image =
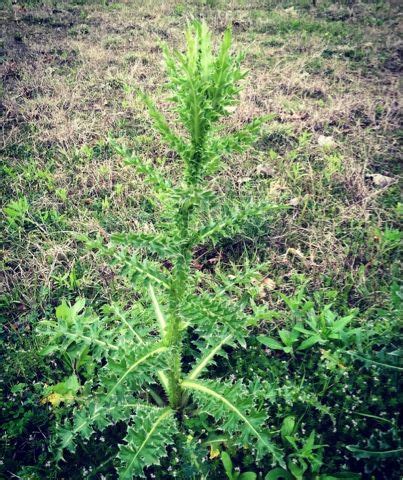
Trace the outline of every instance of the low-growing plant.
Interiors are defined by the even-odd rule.
[[[13,227],[19,226],[23,224],[27,217],[27,213],[29,209],[29,205],[27,200],[25,196],[24,196],[15,201],[10,201],[6,207],[4,208],[4,212],[6,216],[6,219],[9,225]]]
[[[222,199],[209,187],[209,177],[218,170],[223,156],[245,149],[253,143],[265,118],[256,119],[241,129],[227,134],[219,120],[229,115],[237,101],[245,73],[241,68],[242,56],[231,53],[231,31],[227,30],[217,51],[213,48],[211,34],[205,23],[195,22],[186,31],[186,53],[163,49],[174,111],[180,123],[175,131],[147,95],[140,94],[147,107],[156,129],[183,164],[183,177],[180,183],[171,182],[154,166],[115,141],[111,141],[118,153],[141,174],[154,189],[155,198],[163,207],[155,233],[138,232],[115,234],[109,249],[134,287],[132,308],[127,310],[116,304],[104,305],[102,318],[85,306],[85,301],[80,299],[73,305],[64,304],[58,307],[55,320],[41,321],[40,332],[48,337],[47,354],[61,354],[66,359],[73,375],[69,381],[79,378],[82,382],[79,388],[53,390],[47,394],[58,393],[57,401],[75,402],[71,418],[66,418],[57,429],[53,442],[57,460],[64,459],[65,451],[74,452],[80,440],[85,442],[96,432],[118,423],[124,424],[126,433],[118,451],[116,464],[121,480],[144,476],[149,468],[177,449],[189,458],[182,463],[189,477],[204,478],[201,459],[206,453],[205,447],[191,441],[196,436],[202,439],[204,431],[191,431],[197,417],[213,419],[228,445],[242,447],[250,444],[257,459],[267,455],[273,464],[285,465],[279,448],[272,443],[266,423],[267,418],[262,402],[257,402],[256,389],[242,382],[209,378],[208,371],[218,356],[225,356],[233,349],[246,346],[247,324],[253,324],[242,306],[222,292],[204,291],[192,269],[193,253],[198,246],[241,231],[249,220],[268,213],[274,207],[266,202],[249,204],[217,218]]]
[[[297,293],[291,296],[281,295],[287,307],[281,314],[282,331],[299,333],[291,351],[287,349],[280,335],[249,337],[247,352],[236,351],[230,359],[236,376],[246,379],[263,378],[259,391],[275,430],[281,434],[272,437],[282,446],[286,467],[270,468],[265,478],[269,480],[298,479],[366,478],[370,473],[374,478],[392,478],[399,469],[399,457],[402,451],[398,433],[399,411],[396,393],[399,389],[401,349],[397,340],[398,319],[401,315],[401,303],[398,284],[390,285],[390,296],[379,310],[372,308],[359,312],[333,291],[317,290],[312,297],[305,288],[297,287]],[[295,331],[295,325],[309,325],[315,319],[316,327],[319,337],[308,328]],[[243,465],[249,469],[253,464],[243,455]],[[253,342],[263,343],[268,349],[253,348]],[[299,348],[305,340],[309,340],[308,347]],[[263,460],[259,467],[268,466]]]
[[[276,350],[281,350],[285,353],[290,354],[308,349],[318,344],[324,347],[331,343],[335,343],[345,346],[349,344],[353,338],[359,337],[361,330],[360,328],[347,328],[354,318],[357,312],[353,308],[348,315],[339,317],[332,309],[330,304],[324,306],[322,310],[318,313],[314,310],[312,302],[306,302],[301,305],[301,310],[293,310],[292,300],[282,295],[282,298],[286,299],[291,312],[297,320],[290,330],[286,329],[282,329],[278,330],[279,340],[265,335],[258,335],[259,342],[271,349]]]
[[[221,452],[221,459],[225,472],[227,476],[228,480],[256,480],[256,473],[250,471],[246,472],[240,472],[233,468],[233,464],[231,458],[227,452]]]

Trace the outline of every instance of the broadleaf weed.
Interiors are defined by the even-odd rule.
[[[205,23],[195,22],[186,29],[186,52],[163,50],[173,105],[183,136],[177,133],[147,95],[139,94],[147,107],[155,129],[182,161],[184,174],[180,182],[169,181],[153,165],[115,141],[110,140],[115,151],[137,170],[152,187],[163,211],[155,233],[134,232],[114,234],[110,251],[141,298],[134,306],[134,317],[113,306],[103,309],[109,315],[101,320],[89,311],[81,300],[69,307],[66,303],[59,307],[56,321],[41,322],[40,331],[49,338],[48,354],[58,348],[66,354],[74,371],[80,371],[85,380],[71,417],[61,425],[53,440],[58,458],[62,460],[66,449],[74,453],[79,441],[90,438],[93,433],[119,421],[125,421],[127,433],[117,455],[119,478],[126,479],[144,475],[147,468],[160,463],[172,443],[180,441],[187,431],[186,419],[202,411],[215,421],[218,429],[232,437],[231,443],[240,447],[248,443],[253,444],[257,457],[270,455],[274,464],[284,465],[280,451],[272,442],[266,426],[265,411],[242,381],[233,382],[207,379],[206,372],[219,356],[226,355],[226,349],[246,346],[247,325],[252,324],[242,306],[221,292],[202,292],[192,268],[193,252],[198,245],[242,231],[244,224],[267,213],[274,207],[264,202],[233,211],[220,209],[222,200],[209,186],[210,175],[218,171],[223,157],[247,148],[257,139],[260,127],[267,117],[256,119],[238,131],[223,135],[219,120],[228,116],[236,104],[245,74],[241,67],[242,56],[231,53],[231,30],[225,30],[221,44],[215,52],[210,31]],[[189,367],[188,353],[185,360],[185,346],[193,352]],[[86,374],[83,364],[86,360],[91,365]]]

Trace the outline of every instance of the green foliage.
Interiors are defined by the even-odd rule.
[[[77,377],[74,373],[64,381],[50,386],[46,388],[44,392],[45,396],[42,400],[42,403],[48,402],[57,407],[63,402],[65,403],[69,403],[73,402],[77,394],[80,389],[80,384]]]
[[[330,292],[316,292],[314,298],[308,300],[305,288],[300,288],[294,296],[281,296],[287,306],[281,315],[289,336],[295,331],[295,342],[287,349],[287,335],[259,336],[255,342],[264,344],[264,349],[259,348],[254,352],[250,347],[243,356],[236,353],[236,376],[253,379],[258,375],[267,379],[259,387],[268,414],[277,427],[278,435],[272,439],[282,446],[286,467],[268,468],[267,479],[362,478],[357,472],[388,472],[398,468],[401,445],[398,423],[398,402],[395,395],[399,387],[401,352],[396,338],[401,310],[401,300],[392,293],[398,290],[396,284],[390,291],[385,308],[361,314],[345,305],[336,308],[343,314],[335,315],[336,307],[326,303],[324,295],[332,296]],[[298,348],[306,338],[310,339],[314,335],[310,329],[294,330],[295,325],[309,325],[314,317],[321,341],[314,342],[307,348]],[[253,364],[253,374],[249,369]]]
[[[144,467],[155,465],[159,465],[161,457],[166,456],[166,447],[173,443],[173,438],[178,432],[173,410],[169,408],[156,408],[148,406],[139,406],[136,410],[136,419],[133,424],[129,429],[125,438],[126,444],[120,450],[119,457],[121,464],[119,471],[119,477],[125,480],[129,480],[135,477],[144,477]]]
[[[79,442],[89,440],[97,431],[106,429],[124,420],[127,434],[119,448],[119,478],[126,479],[145,475],[150,467],[158,465],[167,454],[167,448],[178,441],[186,431],[186,421],[177,422],[176,417],[192,417],[200,413],[217,423],[217,430],[236,436],[238,447],[251,443],[258,459],[269,455],[273,462],[284,465],[280,451],[271,441],[266,425],[266,415],[254,398],[254,391],[241,384],[197,379],[213,366],[217,357],[226,355],[224,348],[246,347],[248,316],[240,305],[225,296],[201,291],[191,269],[193,250],[199,244],[241,231],[246,221],[266,215],[273,207],[263,202],[223,214],[215,193],[208,189],[208,175],[217,170],[224,155],[239,151],[254,143],[264,119],[258,119],[236,132],[222,135],[219,119],[228,115],[238,99],[239,83],[245,76],[240,66],[242,56],[231,54],[231,31],[227,30],[215,55],[210,32],[205,23],[193,22],[186,32],[187,51],[170,53],[164,46],[164,53],[173,105],[184,135],[177,134],[147,95],[141,94],[157,131],[172,150],[182,159],[184,167],[183,182],[177,185],[170,184],[158,170],[115,142],[111,142],[117,151],[154,187],[157,200],[165,206],[160,223],[156,225],[156,233],[126,232],[113,235],[110,246],[105,250],[140,294],[132,319],[115,304],[105,306],[102,318],[85,308],[85,301],[80,298],[72,306],[64,302],[56,310],[56,320],[42,320],[38,331],[47,338],[48,345],[43,352],[67,357],[72,371],[81,373],[83,382],[72,391],[59,393],[75,403],[71,416],[61,423],[53,440],[58,459],[63,459],[64,451],[75,452]],[[194,361],[189,373],[184,374],[184,346],[194,344]],[[250,471],[241,478],[252,478]],[[191,462],[197,464],[197,455]]]
[[[221,452],[221,460],[223,464],[226,475],[229,480],[256,480],[256,473],[252,472],[243,472],[243,473],[233,470],[233,465],[230,457],[227,452]]]
[[[308,349],[318,344],[326,347],[330,343],[337,344],[346,346],[351,343],[352,339],[360,336],[361,328],[347,328],[354,318],[357,312],[353,309],[349,315],[340,317],[331,310],[332,305],[325,305],[319,314],[314,310],[311,302],[305,302],[300,305],[293,299],[288,298],[283,295],[282,297],[291,308],[295,316],[296,321],[291,330],[283,329],[278,330],[279,340],[263,335],[258,336],[258,340],[264,345],[273,350],[281,350],[286,353],[292,353]]]
[[[29,209],[29,205],[26,197],[24,196],[15,201],[10,201],[6,207],[4,208],[4,212],[6,216],[7,221],[10,226],[14,227],[22,225],[26,219],[27,214]]]
[[[112,338],[112,332],[103,328],[99,318],[91,312],[85,309],[85,299],[79,299],[71,306],[64,302],[56,308],[55,316],[55,320],[43,320],[39,325],[37,332],[53,340],[41,351],[44,356],[56,352],[67,359],[68,363],[73,371],[78,371],[82,368],[94,370],[94,361],[98,361],[109,353],[109,349],[113,350],[117,350],[117,346],[108,343]]]
[[[5,292],[0,295],[1,439],[0,477],[39,480],[116,478],[136,469],[135,477],[194,479],[252,478],[321,480],[358,479],[397,480],[401,471],[401,430],[399,426],[399,395],[402,369],[400,264],[399,200],[395,89],[399,66],[395,2],[319,1],[314,9],[311,0],[239,2],[199,1],[164,7],[166,15],[158,14],[159,2],[104,2],[9,1],[11,22],[0,45],[6,69],[1,89],[6,107],[2,165],[3,221],[2,270]],[[159,101],[169,85],[159,86],[159,48],[149,44],[157,34],[175,42],[178,17],[206,18],[219,33],[223,17],[234,26],[236,43],[248,49],[248,67],[253,72],[238,116],[213,122],[205,138],[206,161],[196,190],[189,189],[180,173],[190,157],[192,138],[173,110],[164,116],[143,93],[156,126],[144,119],[143,102],[121,97],[134,91],[124,83],[137,79],[136,88],[149,88],[166,114],[170,98]],[[183,381],[204,385],[214,381],[217,394],[231,385],[251,401],[226,400],[241,413],[264,414],[263,432],[282,453],[282,466],[274,466],[270,452],[256,460],[257,437],[248,428],[248,445],[224,430],[228,415],[220,399],[212,396],[213,405],[183,387]],[[244,151],[258,130],[261,118],[234,132],[241,118],[249,119],[254,110],[279,112],[251,153]],[[187,241],[192,259],[182,270],[186,282],[180,302],[171,299],[171,282]],[[46,57],[31,76],[22,63],[33,31]],[[171,354],[176,349],[163,343],[173,317],[178,318],[180,363]],[[167,407],[173,369],[181,372],[180,406]],[[105,52],[89,49],[99,32],[91,20],[95,6],[97,19],[112,29],[96,46],[106,47]],[[192,204],[187,239],[179,227],[178,206]],[[33,334],[39,318],[45,318],[39,338]],[[158,417],[167,415],[144,443]],[[335,322],[353,316],[339,331]],[[270,203],[286,202],[286,213]],[[115,142],[106,140],[106,129],[114,133]],[[70,42],[78,34],[82,48]],[[49,17],[48,5],[57,7]]]

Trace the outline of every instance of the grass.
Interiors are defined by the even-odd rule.
[[[97,306],[111,299],[130,298],[131,293],[107,262],[84,244],[84,236],[95,242],[106,242],[112,232],[128,230],[152,231],[154,218],[159,214],[140,175],[114,155],[107,142],[112,134],[160,165],[170,176],[177,172],[176,159],[159,140],[132,89],[140,87],[159,99],[164,97],[160,39],[178,47],[186,18],[203,16],[217,35],[232,23],[236,48],[245,49],[249,79],[232,123],[224,126],[229,130],[261,114],[272,113],[276,118],[266,126],[254,151],[228,159],[224,180],[215,181],[215,189],[225,192],[229,209],[245,196],[277,202],[288,206],[265,224],[256,226],[248,236],[227,239],[218,245],[204,245],[198,253],[196,269],[206,285],[214,278],[229,284],[235,271],[246,270],[244,282],[231,286],[232,294],[257,300],[256,312],[286,310],[278,293],[292,295],[302,282],[310,295],[318,291],[341,308],[359,307],[366,319],[388,307],[390,286],[399,278],[398,249],[400,221],[398,99],[399,66],[397,5],[393,2],[341,2],[319,1],[315,9],[306,1],[167,1],[163,2],[128,0],[119,2],[40,1],[1,6],[5,19],[0,50],[3,105],[1,183],[3,292],[1,296],[4,360],[19,358],[18,369],[5,375],[8,387],[51,374],[32,372],[21,358],[33,363],[38,345],[31,333],[39,319],[50,315],[62,298],[73,300],[81,295]],[[17,202],[23,211],[14,222],[6,210]],[[15,475],[21,465],[10,459],[6,465]],[[33,436],[41,439],[41,424],[34,425]],[[379,183],[373,175],[382,175],[389,180]],[[263,314],[267,328],[273,323]]]

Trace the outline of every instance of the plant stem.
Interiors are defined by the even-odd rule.
[[[183,297],[186,278],[186,269],[185,260],[182,254],[178,259],[174,269],[171,289],[170,308],[170,320],[167,335],[167,343],[171,350],[170,365],[170,371],[168,376],[169,384],[169,400],[171,407],[176,409],[180,406],[182,393],[180,385],[181,373],[181,362],[182,336],[180,330],[180,325],[179,306]]]
[[[167,342],[171,352],[171,363],[168,377],[169,383],[169,390],[168,394],[171,407],[177,409],[181,407],[183,393],[181,385],[182,375],[182,342],[180,308],[185,294],[190,273],[190,267],[192,255],[191,235],[190,230],[191,220],[195,212],[195,205],[192,201],[188,204],[179,204],[176,216],[182,247],[172,274],[172,280],[170,296],[170,321],[167,334]],[[192,151],[188,160],[188,167],[185,173],[185,183],[190,197],[194,196],[200,180],[200,171],[207,132],[207,128],[203,124],[200,108],[195,108],[193,118]],[[192,85],[194,107],[197,105],[196,93]]]
[[[182,403],[182,391],[181,384],[182,370],[181,366],[182,360],[182,338],[181,329],[180,306],[183,300],[186,290],[187,283],[190,271],[191,253],[191,248],[189,244],[189,222],[193,212],[193,208],[188,206],[184,208],[181,206],[178,210],[178,215],[180,234],[183,241],[181,251],[174,268],[171,287],[170,304],[170,320],[167,333],[167,343],[171,350],[170,367],[170,372],[168,376],[169,384],[169,402],[172,408],[178,409]]]

